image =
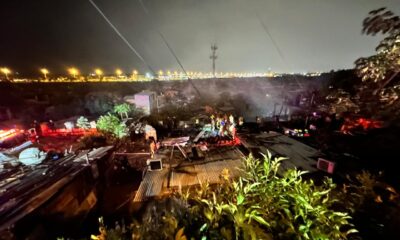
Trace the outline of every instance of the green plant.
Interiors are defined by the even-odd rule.
[[[126,125],[119,119],[114,115],[113,115],[109,113],[106,115],[100,116],[100,117],[97,122],[97,128],[102,132],[106,134],[111,135],[117,139],[121,139],[127,136],[128,136],[129,131]]]
[[[130,105],[127,103],[121,103],[123,104],[115,105],[114,108],[114,112],[120,115],[121,117],[121,119],[128,118],[128,114],[132,109],[131,110],[131,105]]]
[[[330,239],[347,239],[348,235],[357,232],[350,222],[350,217],[347,213],[335,210],[334,205],[338,200],[331,192],[336,188],[331,179],[325,179],[323,183],[318,185],[311,180],[302,179],[304,172],[296,170],[288,170],[280,176],[280,165],[284,158],[274,158],[268,153],[262,160],[255,159],[251,156],[244,160],[239,179],[232,180],[229,175],[229,171],[224,170],[221,175],[221,184],[212,187],[208,182],[204,182],[195,188],[184,191],[180,190],[176,196],[151,204],[146,210],[141,223],[135,222],[130,229],[133,239],[226,239],[231,240],[246,239]]]
[[[122,103],[124,104],[115,105],[114,108],[114,112],[120,115],[121,119],[128,118],[128,114],[132,109],[131,110],[131,105],[127,103]]]
[[[204,223],[200,229],[200,237],[206,237],[211,238],[216,236],[227,239],[346,239],[348,234],[356,232],[349,221],[350,216],[346,213],[333,210],[333,204],[338,200],[330,195],[335,186],[330,179],[326,179],[321,186],[317,186],[312,180],[306,181],[301,178],[305,172],[294,170],[288,170],[281,176],[277,175],[283,158],[272,159],[271,155],[267,154],[262,161],[249,157],[245,159],[241,177],[235,181],[227,180],[224,184],[212,189],[206,184],[202,184],[189,198],[190,211],[194,215],[202,214]]]
[[[91,127],[89,122],[88,119],[82,116],[78,118],[77,121],[76,125],[80,128],[83,129],[88,130],[86,129],[90,129],[90,127]]]

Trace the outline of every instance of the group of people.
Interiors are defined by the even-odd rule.
[[[222,137],[228,135],[228,134],[232,136],[232,140],[236,138],[236,134],[237,126],[239,122],[239,125],[243,124],[243,119],[241,116],[237,124],[234,117],[231,113],[229,116],[227,114],[223,115],[219,115],[215,116],[214,114],[210,116],[211,124],[211,131],[213,132],[217,132],[217,135]]]

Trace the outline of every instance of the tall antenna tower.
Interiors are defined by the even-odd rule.
[[[216,44],[212,44],[214,45],[211,45],[211,49],[212,53],[210,57],[210,58],[212,61],[212,67],[213,73],[214,79],[216,75],[215,74],[215,70],[216,70],[215,66],[215,62],[218,57],[217,58],[216,52],[218,48]]]

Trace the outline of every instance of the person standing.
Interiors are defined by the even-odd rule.
[[[215,116],[213,115],[212,114],[210,118],[211,120],[211,132],[214,132],[215,130],[216,125],[215,122]]]
[[[150,136],[152,137],[149,137],[150,145],[149,143],[150,151],[150,157],[153,159],[155,155],[155,153],[157,149],[157,145],[155,140],[154,137]]]

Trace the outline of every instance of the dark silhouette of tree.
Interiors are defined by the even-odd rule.
[[[376,52],[373,56],[359,58],[355,63],[355,68],[358,76],[363,80],[358,93],[359,102],[367,112],[380,113],[379,110],[387,111],[389,108],[394,117],[400,108],[399,100],[400,92],[399,80],[400,64],[400,17],[385,8],[381,8],[370,12],[368,17],[363,22],[363,26],[362,33],[368,35],[374,35],[381,34],[385,36],[376,48]]]
[[[374,91],[374,95],[376,94],[394,80],[397,75],[400,71],[400,20],[399,16],[396,16],[390,11],[385,8],[380,8],[369,13],[370,15],[363,21],[363,33],[369,35],[375,35],[379,33],[387,35],[379,44],[376,48],[376,54],[365,58],[360,58],[355,62],[358,75],[362,78],[363,81],[376,83],[377,87]]]

